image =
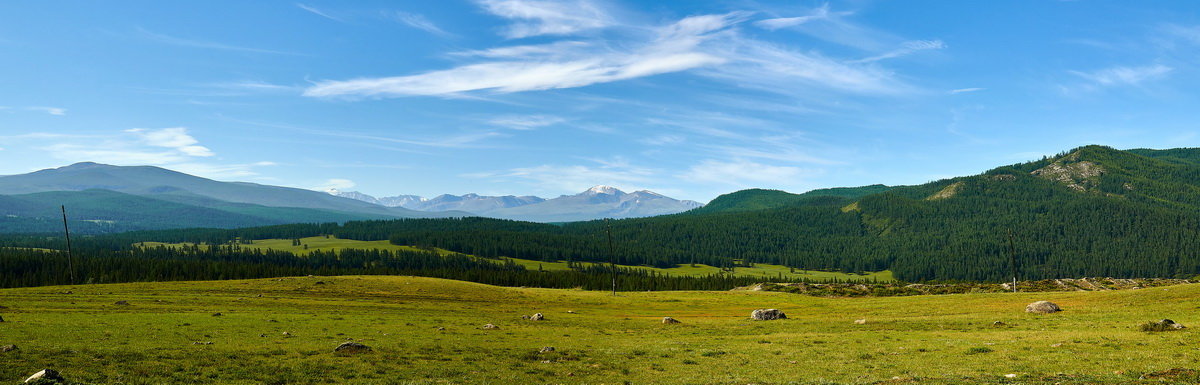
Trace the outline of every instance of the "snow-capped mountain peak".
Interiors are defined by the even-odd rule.
[[[625,193],[620,190],[614,187],[605,185],[597,185],[587,190],[585,193],[598,194],[618,195],[622,195]]]

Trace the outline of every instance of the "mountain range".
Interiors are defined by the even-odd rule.
[[[486,196],[475,194],[455,195],[445,194],[432,198],[425,198],[413,195],[405,195],[377,198],[359,192],[330,190],[329,194],[392,207],[400,207],[422,211],[462,211],[486,217],[537,222],[567,222],[611,218],[615,219],[645,217],[678,213],[702,207],[702,203],[686,200],[678,200],[645,190],[628,193],[613,187],[600,185],[575,195],[565,195],[550,199],[533,196]]]
[[[306,222],[343,222],[352,220],[465,216],[469,213],[451,211],[443,212],[416,211],[398,207],[387,207],[309,190],[240,182],[221,182],[151,166],[116,166],[85,162],[21,175],[0,176],[0,232],[32,233],[61,231],[60,205],[66,206],[77,230],[86,233],[189,227],[205,227],[228,228]]]
[[[445,195],[430,199],[413,196],[397,196],[377,199],[357,192],[326,192],[242,182],[222,182],[152,166],[116,166],[85,162],[20,175],[0,176],[0,233],[44,233],[62,231],[60,206],[66,206],[73,230],[82,233],[106,233],[141,230],[196,227],[233,228],[296,223],[341,222],[360,220],[481,216],[547,222],[636,217],[675,213],[699,207],[700,203],[676,200],[646,191],[627,194],[616,189],[598,187],[581,194],[547,200],[536,197],[488,197],[471,194],[461,196]]]

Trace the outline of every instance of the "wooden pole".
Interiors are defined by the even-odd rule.
[[[606,217],[605,221],[606,225],[607,240],[610,257],[610,267],[612,270],[612,296],[617,296],[617,267],[615,263],[615,255],[612,238],[610,221]]]
[[[1012,274],[1012,289],[1015,294],[1017,291],[1017,277],[1018,273],[1017,262],[1015,251],[1015,245],[1013,233],[1010,229],[1008,232],[1008,237],[1010,249],[1010,263]]]
[[[73,262],[72,248],[71,243],[69,229],[67,219],[67,215],[64,204],[61,207],[67,249],[68,265],[70,276],[71,284],[76,284],[76,279],[75,268]]]

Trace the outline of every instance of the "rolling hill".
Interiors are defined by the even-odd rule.
[[[343,238],[366,240],[390,239],[396,244],[429,246],[487,257],[507,257],[552,261],[587,261],[665,267],[694,263],[727,268],[762,263],[806,269],[831,269],[845,272],[892,271],[897,279],[911,281],[954,279],[1000,281],[1011,278],[1011,256],[1016,255],[1018,275],[1023,279],[1093,276],[1190,278],[1200,271],[1200,149],[1146,150],[1123,151],[1101,146],[1085,146],[1045,159],[995,168],[981,174],[900,187],[870,186],[797,195],[761,190],[730,194],[714,201],[709,209],[658,217],[569,223],[559,226],[482,218],[426,219],[380,222],[352,222],[335,229],[290,229],[298,233],[332,233]],[[610,253],[605,235],[611,229],[614,251]]]
[[[341,222],[356,220],[419,217],[440,217],[469,215],[461,212],[422,212],[400,208],[386,207],[309,190],[238,182],[221,182],[151,166],[124,167],[90,163],[78,163],[73,165],[25,174],[0,177],[0,232],[61,232],[59,205],[67,205],[72,218],[78,221],[78,231],[88,233],[171,228],[198,227],[230,228],[306,222]]]

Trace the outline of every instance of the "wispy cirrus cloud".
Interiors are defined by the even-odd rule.
[[[974,87],[970,87],[972,88],[966,88],[956,89],[948,91],[949,94],[957,94],[977,92],[986,90],[986,88]]]
[[[474,91],[488,91],[504,93],[579,87],[680,71],[724,62],[725,59],[697,50],[697,45],[736,22],[735,14],[689,17],[658,30],[655,39],[629,51],[591,51],[566,57],[532,58],[521,60],[499,60],[466,65],[450,69],[405,76],[354,79],[342,81],[322,81],[304,91],[304,95],[318,97],[343,96],[390,97],[422,95],[431,96],[445,96]]]
[[[754,24],[759,27],[770,30],[775,30],[797,26],[811,22],[830,19],[831,15],[835,15],[839,16],[852,14],[848,12],[831,13],[828,3],[823,5],[813,10],[810,14],[796,17],[789,17],[773,18],[756,21]]]
[[[67,109],[59,107],[33,106],[25,107],[26,110],[43,112],[51,115],[60,116],[65,116],[67,112]]]
[[[547,0],[479,0],[478,3],[488,12],[494,15],[515,21],[502,32],[503,36],[514,39],[543,35],[565,35],[587,30],[603,28],[615,23],[605,10],[594,1],[586,0],[553,1]]]
[[[779,166],[766,164],[740,159],[725,161],[708,159],[701,162],[691,167],[684,173],[683,177],[688,180],[699,183],[714,183],[742,187],[781,187],[799,185],[799,178],[813,173],[813,171],[791,166]]]
[[[340,22],[344,22],[344,20],[338,17],[332,16],[332,15],[313,6],[308,5],[300,3],[296,3],[295,6],[301,9],[311,13],[331,20]]]
[[[240,46],[210,41],[203,40],[182,38],[154,32],[139,27],[137,30],[141,36],[149,40],[165,44],[188,47],[220,50],[266,54],[289,55],[299,55],[295,53],[283,51]]]
[[[877,55],[862,59],[853,61],[850,63],[867,63],[905,56],[921,51],[930,50],[938,50],[946,48],[945,42],[939,40],[916,40],[902,43],[900,48]]]
[[[391,12],[385,12],[385,15],[397,21],[410,27],[443,37],[450,37],[454,35],[444,30],[423,15],[419,14],[400,11],[395,11]]]
[[[558,116],[534,114],[536,115],[507,115],[494,117],[488,120],[490,124],[517,130],[531,130],[563,123],[568,120]]]
[[[511,182],[519,182],[531,184],[544,191],[559,193],[576,193],[596,185],[607,185],[630,189],[638,189],[655,181],[655,176],[659,174],[659,170],[632,165],[626,160],[620,157],[612,159],[592,159],[590,164],[567,165],[555,164],[547,164],[529,167],[521,167],[498,171],[463,174],[463,177]]]
[[[1148,81],[1158,80],[1164,78],[1171,73],[1174,69],[1168,66],[1160,64],[1134,67],[1120,66],[1107,68],[1090,72],[1078,71],[1070,71],[1068,72],[1079,77],[1087,81],[1090,85],[1107,87],[1110,86],[1136,86]]]

